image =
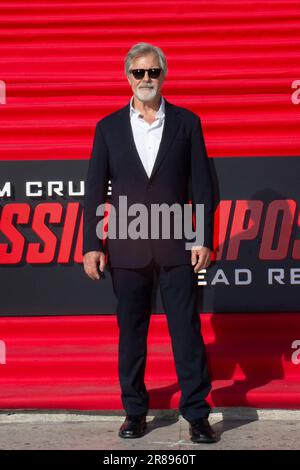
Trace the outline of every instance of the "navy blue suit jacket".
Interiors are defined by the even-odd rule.
[[[200,119],[196,114],[186,109],[174,105],[165,99],[165,120],[161,142],[152,172],[149,179],[135,146],[129,115],[130,103],[100,120],[96,126],[92,152],[87,174],[84,203],[83,236],[83,254],[89,251],[98,250],[108,253],[108,266],[128,268],[137,268],[145,266],[153,258],[160,266],[171,266],[191,263],[191,252],[185,248],[186,238],[178,239],[118,239],[108,238],[104,244],[96,235],[96,226],[101,218],[95,214],[97,206],[104,203],[107,198],[108,181],[111,180],[112,188],[111,203],[116,207],[117,221],[119,195],[126,195],[128,204],[143,203],[148,207],[152,204],[187,204],[190,198],[193,204],[204,204],[204,246],[213,247],[213,202],[212,183]],[[132,218],[128,217],[128,224]]]

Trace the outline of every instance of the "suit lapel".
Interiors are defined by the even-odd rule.
[[[155,162],[149,179],[153,179],[158,170],[161,165],[167,154],[167,151],[176,135],[179,124],[179,119],[176,112],[175,107],[165,99],[165,119],[162,137],[160,144]]]
[[[120,139],[128,153],[128,162],[132,169],[147,182],[153,179],[167,154],[168,149],[176,135],[179,124],[179,121],[175,107],[165,99],[165,121],[161,140],[154,166],[153,167],[152,172],[149,178],[141,160],[135,144],[129,116],[130,103],[120,110],[121,123],[120,130]]]
[[[132,129],[130,119],[130,103],[124,108],[124,112],[122,116],[122,123],[121,127],[124,132],[124,145],[127,150],[129,165],[136,173],[138,177],[142,177],[146,182],[149,180],[147,173],[139,156],[135,143]]]

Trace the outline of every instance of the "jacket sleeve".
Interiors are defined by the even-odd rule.
[[[98,122],[96,126],[91,157],[89,161],[87,176],[85,184],[85,188],[83,222],[83,256],[86,252],[93,251],[105,251],[104,248],[103,241],[97,237],[96,230],[97,224],[101,218],[100,216],[96,216],[96,210],[99,205],[105,203],[107,193],[109,177],[108,150],[101,128],[100,122]]]
[[[202,130],[200,118],[197,116],[192,130],[191,137],[191,178],[192,200],[193,214],[195,214],[195,204],[204,204],[204,238],[203,245],[213,250],[213,226],[214,208],[212,180],[209,167],[207,153]]]

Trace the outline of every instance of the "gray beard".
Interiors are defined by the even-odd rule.
[[[150,92],[146,92],[147,94],[147,95],[143,93],[143,90],[136,90],[136,94],[139,100],[143,102],[151,101],[155,98],[157,94],[157,90],[155,88],[151,88],[151,90]]]

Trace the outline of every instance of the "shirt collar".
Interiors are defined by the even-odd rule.
[[[161,96],[161,102],[159,110],[156,113],[155,117],[160,119],[164,118],[165,114],[165,101],[163,96]],[[133,107],[133,95],[130,100],[130,116],[131,118],[133,114],[137,114],[138,117],[140,113]]]

